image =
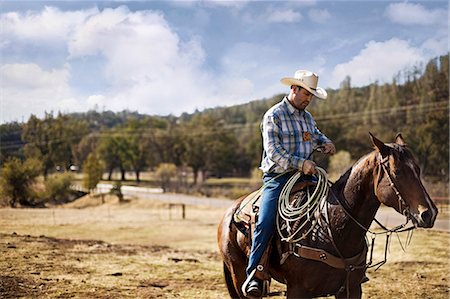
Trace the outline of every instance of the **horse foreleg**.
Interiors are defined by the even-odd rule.
[[[334,297],[337,299],[342,299],[346,298],[353,299],[361,299],[362,297],[362,289],[360,284],[351,288],[347,294],[347,291],[345,290],[339,294]]]
[[[287,284],[286,297],[287,298],[297,299],[301,298],[302,299],[308,299],[313,298],[313,296],[301,286],[297,285],[293,285]]]

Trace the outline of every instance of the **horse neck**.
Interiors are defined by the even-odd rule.
[[[331,225],[335,238],[335,242],[340,251],[349,256],[353,254],[357,254],[361,250],[364,243],[366,231],[370,226],[380,205],[375,195],[374,188],[374,180],[376,180],[376,175],[377,165],[375,153],[371,153],[362,158],[350,169],[333,185],[332,190],[335,195],[339,197],[339,202],[342,204],[335,205],[331,212]],[[364,230],[361,225],[367,229]],[[348,212],[352,217],[348,216]]]

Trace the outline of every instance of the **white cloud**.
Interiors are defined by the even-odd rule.
[[[166,2],[172,6],[176,8],[190,8],[199,7],[204,8],[202,7],[211,8],[209,7],[216,8],[225,8],[239,11],[244,8],[247,4],[254,0],[238,0],[240,1],[232,0],[170,0]]]
[[[411,3],[404,2],[402,3],[394,3],[389,5],[386,9],[385,14],[392,22],[401,24],[406,25],[422,25],[443,24],[447,24],[448,20],[448,14],[447,10],[441,9],[427,10],[423,5]]]
[[[96,8],[86,10],[70,11],[63,12],[56,8],[52,7],[45,7],[40,13],[33,12],[21,13],[13,12],[1,14],[0,19],[2,26],[0,36],[3,42],[11,40],[25,42],[32,42],[37,41],[51,43],[63,43],[67,41],[75,27],[89,16],[99,12]]]
[[[2,81],[1,82],[4,88],[7,87],[21,88],[26,90],[30,90],[42,88],[47,88],[53,86],[63,86],[67,85],[68,75],[68,70],[66,69],[45,71],[35,64],[4,64],[0,69]]]
[[[119,110],[127,108],[145,113],[158,114],[180,113],[193,110],[194,104],[201,108],[209,107],[217,89],[217,81],[209,79],[210,75],[200,69],[206,57],[199,38],[195,37],[183,42],[170,27],[161,13],[150,11],[131,12],[127,7],[123,6],[115,9],[107,9],[90,14],[71,23],[70,30],[50,35],[57,36],[66,35],[68,53],[67,60],[68,64],[60,69],[47,71],[36,64],[24,64],[7,65],[2,67],[3,91],[5,100],[2,100],[2,111],[7,110],[10,115],[27,115],[33,113],[43,116],[44,111],[81,111],[98,106],[107,105],[107,109]],[[70,89],[70,63],[78,63],[89,57],[101,58],[104,62],[101,67],[108,89],[99,90],[89,95],[82,90],[74,91]],[[47,8],[42,13],[13,14],[17,24],[23,21],[22,29],[13,33],[16,38],[20,37],[38,39],[32,43],[39,45],[48,37],[44,35],[41,40],[32,27],[36,25],[31,22],[51,12],[51,17],[45,17],[46,21],[55,24],[68,14],[52,8]],[[89,72],[89,66],[85,65],[83,72]],[[8,121],[2,117],[1,121]]]
[[[241,9],[247,5],[251,0],[242,0],[238,1],[234,0],[201,0],[199,1],[202,5],[207,6],[211,6],[226,7],[230,8]]]
[[[276,9],[268,12],[267,16],[265,20],[270,23],[290,23],[297,22],[301,21],[302,17],[301,13],[291,9]]]
[[[170,29],[162,16],[158,13],[146,12],[131,12],[123,6],[116,9],[107,9],[89,19],[79,27],[69,45],[69,52],[72,58],[83,56],[100,54],[106,57],[107,61],[105,72],[106,77],[110,79],[113,84],[125,84],[129,85],[141,80],[151,81],[165,75],[168,68],[174,68],[180,64],[178,56],[180,47],[179,37]],[[197,53],[199,48],[194,48]]]
[[[308,15],[309,19],[315,22],[320,23],[324,23],[330,19],[331,17],[331,15],[328,10],[324,9],[311,9],[310,11],[309,9]]]
[[[201,102],[210,98],[214,88],[208,85],[213,85],[214,81],[207,80],[209,75],[200,69],[205,59],[205,54],[199,39],[195,37],[185,42],[172,30],[160,13],[150,11],[130,12],[127,7],[123,6],[115,9],[106,9],[90,18],[84,23],[78,27],[69,45],[70,58],[76,58],[92,55],[103,55],[106,59],[104,74],[109,81],[111,88],[103,94],[108,98],[108,107],[119,110],[124,108],[150,113],[180,113],[191,109],[193,102]],[[93,104],[98,97],[91,97],[89,102]]]
[[[420,50],[411,46],[407,41],[394,38],[384,42],[380,42],[370,41],[360,53],[354,57],[348,62],[336,65],[332,73],[332,78],[329,84],[330,87],[337,88],[346,76],[351,76],[351,81],[353,86],[360,86],[369,84],[376,81],[385,82],[390,82],[396,73],[425,60]]]
[[[87,103],[89,107],[97,108],[101,108],[105,106],[107,98],[103,95],[97,94],[99,95],[92,95],[87,98]]]
[[[2,92],[1,106],[2,110],[1,121],[23,120],[18,118],[24,117],[25,121],[31,113],[42,117],[45,111],[65,111],[83,108],[73,99],[68,82],[69,78],[69,71],[67,67],[60,69],[44,70],[35,64],[6,64],[0,67],[0,76],[2,79],[0,85]]]
[[[441,55],[445,55],[449,50],[449,41],[448,36],[444,36],[442,37],[435,37],[427,39],[423,44],[421,48],[426,55],[431,58],[434,57]]]
[[[2,86],[2,116],[0,122],[18,117],[32,113],[43,115],[44,111],[82,111],[96,107],[116,110],[129,109],[151,114],[177,114],[219,105],[229,105],[264,97],[285,91],[278,78],[294,74],[296,65],[319,72],[322,87],[328,87],[324,79],[329,76],[330,64],[337,60],[345,62],[335,67],[330,87],[336,87],[349,74],[354,85],[365,84],[378,80],[390,81],[395,73],[411,65],[447,51],[448,30],[434,34],[419,45],[395,38],[384,42],[370,41],[354,58],[348,58],[349,52],[341,50],[350,44],[354,50],[361,47],[358,43],[337,38],[347,35],[329,29],[334,39],[324,40],[322,49],[312,50],[305,46],[300,57],[293,53],[299,50],[294,46],[286,47],[286,43],[271,42],[270,36],[288,34],[286,22],[301,22],[303,13],[314,20],[330,20],[330,27],[335,20],[328,11],[315,8],[316,1],[298,1],[252,6],[244,1],[235,7],[219,8],[222,4],[231,6],[239,1],[216,3],[199,1],[192,4],[192,23],[186,24],[184,18],[177,19],[176,5],[170,7],[174,25],[170,23],[162,11],[142,10],[132,11],[125,6],[101,10],[97,8],[63,11],[49,6],[39,11],[1,13],[0,49],[4,58],[1,68]],[[215,30],[234,20],[237,16],[243,25],[242,30],[245,34],[257,33],[250,39],[239,31],[232,37]],[[210,46],[205,47],[204,42],[215,42],[218,37],[224,42],[220,50]],[[214,17],[218,9],[227,9],[223,19]],[[395,6],[390,6],[390,13],[400,19]],[[305,36],[305,40],[320,39],[324,35]],[[261,29],[270,30],[270,34],[259,37]],[[282,26],[275,26],[270,22],[285,22]],[[396,35],[398,31],[393,30],[386,39]],[[313,53],[314,59],[304,58]],[[199,27],[209,29],[196,31]],[[205,48],[215,52],[207,53]],[[396,24],[389,23],[395,29]]]

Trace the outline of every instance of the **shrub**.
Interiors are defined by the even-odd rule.
[[[60,203],[69,201],[72,193],[71,187],[73,176],[69,173],[57,173],[49,176],[45,182],[45,197],[46,199],[55,203]]]
[[[124,196],[122,192],[122,185],[120,181],[117,181],[113,186],[110,191],[110,194],[118,196],[119,202],[123,202],[124,200]]]
[[[35,204],[35,196],[32,187],[42,168],[42,165],[40,161],[35,159],[28,159],[23,162],[17,158],[13,158],[4,163],[0,180],[2,193],[2,197],[11,207],[15,207],[18,203],[23,206],[30,206]]]
[[[165,193],[167,191],[170,189],[171,178],[176,176],[176,174],[177,170],[176,165],[169,163],[161,163],[156,170],[156,174],[159,178],[161,185],[161,187]]]
[[[103,172],[103,168],[104,168],[102,163],[94,152],[89,154],[87,159],[86,160],[83,165],[83,186],[90,191],[94,189],[100,181],[102,177]]]

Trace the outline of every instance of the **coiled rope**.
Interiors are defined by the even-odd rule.
[[[310,221],[315,212],[320,208],[320,203],[322,199],[326,199],[328,195],[329,189],[327,174],[324,169],[316,166],[318,182],[313,191],[308,188],[303,192],[301,192],[301,196],[296,198],[290,203],[290,194],[295,184],[303,173],[299,171],[294,174],[287,182],[281,191],[278,203],[278,212],[276,222],[277,230],[283,241],[291,242],[295,243],[305,238],[311,232],[314,227],[313,223],[308,230],[300,236],[296,236]],[[304,219],[302,224],[297,223],[303,218]]]

